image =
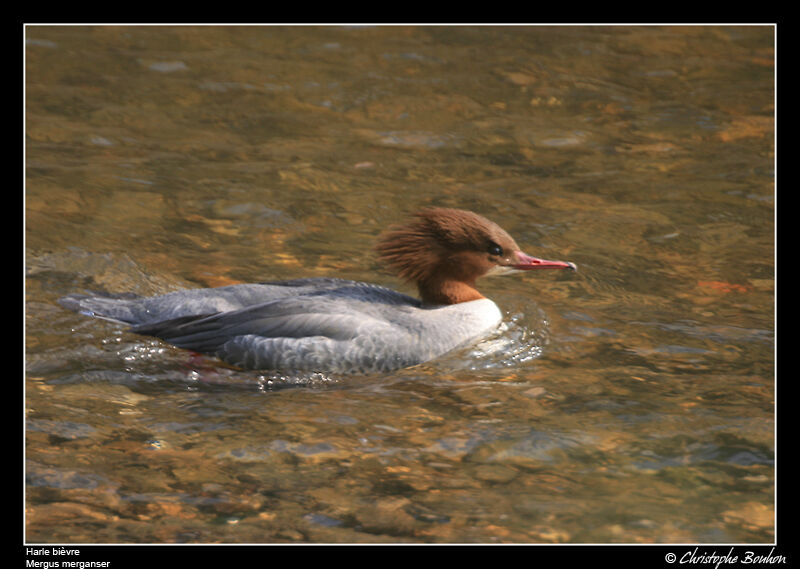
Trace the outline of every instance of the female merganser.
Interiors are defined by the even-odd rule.
[[[499,308],[474,287],[478,276],[546,268],[577,269],[573,263],[538,259],[522,253],[512,237],[496,224],[475,213],[458,209],[430,208],[419,211],[408,225],[390,228],[381,236],[376,248],[377,256],[402,278],[416,283],[422,300],[373,284],[332,278],[312,278],[179,291],[148,298],[116,298],[70,295],[60,300],[65,307],[92,316],[131,324],[131,332],[158,337],[179,347],[211,355],[240,368],[256,370],[355,373],[396,370],[425,362],[484,337],[498,326],[502,318]]]

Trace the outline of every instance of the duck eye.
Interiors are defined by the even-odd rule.
[[[501,247],[495,243],[491,243],[488,248],[488,253],[491,255],[496,256],[500,256],[504,253]]]

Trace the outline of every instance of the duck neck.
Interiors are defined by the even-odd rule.
[[[486,298],[475,288],[474,283],[469,283],[459,280],[435,277],[418,283],[418,287],[421,300],[427,304],[456,304]]]

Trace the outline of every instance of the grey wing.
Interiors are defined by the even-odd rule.
[[[327,313],[302,313],[283,310],[279,303],[272,302],[254,307],[247,307],[239,310],[210,314],[186,316],[158,322],[148,323],[132,327],[131,332],[159,337],[173,344],[198,351],[213,351],[230,339],[235,336],[256,335],[267,337],[285,337],[296,338],[312,336],[323,336],[339,340],[351,339],[357,334],[358,318]]]
[[[183,317],[160,322],[144,324],[130,328],[132,332],[158,337],[179,347],[216,355],[228,363],[250,369],[267,369],[345,371],[372,369],[378,356],[385,356],[390,347],[392,334],[387,323],[363,313],[348,314],[332,311],[309,312],[306,307],[290,298],[229,312]]]

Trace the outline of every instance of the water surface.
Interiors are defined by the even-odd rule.
[[[43,543],[537,543],[770,542],[774,540],[774,49],[772,27],[395,27],[33,26],[26,28],[26,539]],[[335,276],[366,280],[413,292],[376,264],[370,248],[383,228],[426,204],[477,210],[507,229],[528,254],[576,262],[579,273],[548,272],[486,279],[479,284],[507,315],[502,330],[479,345],[422,366],[387,375],[291,377],[234,370],[108,323],[64,311],[55,301],[64,294],[86,290],[156,294],[182,288],[312,276]]]

